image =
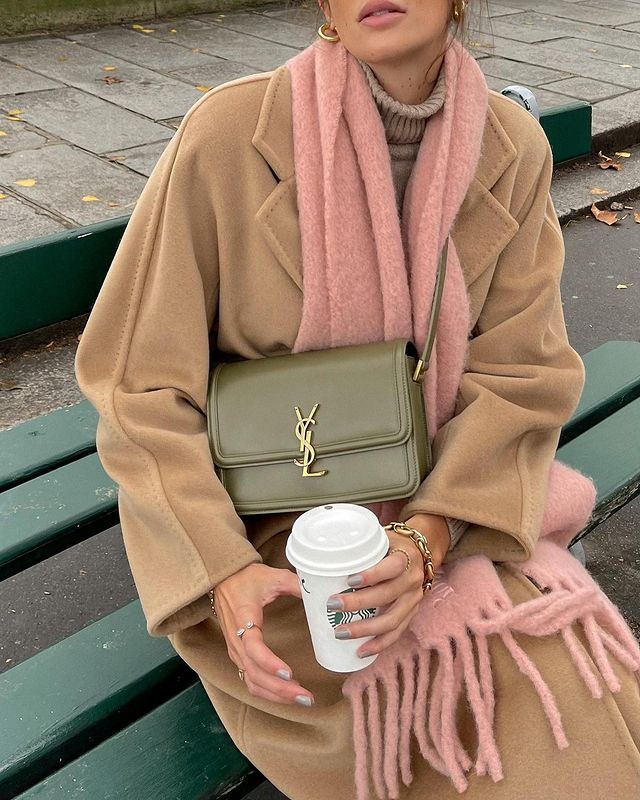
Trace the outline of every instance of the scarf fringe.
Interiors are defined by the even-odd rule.
[[[555,697],[533,661],[516,641],[516,635],[543,636],[560,635],[591,697],[601,699],[604,685],[614,694],[621,688],[609,658],[610,653],[640,681],[640,648],[619,611],[597,587],[571,586],[572,580],[563,580],[566,585],[506,611],[498,608],[495,618],[485,617],[428,648],[419,644],[412,633],[406,634],[403,648],[392,663],[384,652],[361,676],[354,673],[344,691],[351,701],[356,719],[368,725],[354,724],[357,800],[369,800],[369,774],[379,800],[399,800],[402,782],[407,787],[413,782],[410,753],[412,736],[422,756],[434,770],[448,777],[460,794],[468,789],[468,774],[472,768],[478,776],[488,775],[495,783],[504,777],[495,734],[495,694],[487,636],[498,635],[522,674],[528,678],[538,695],[557,747],[564,750],[569,744]],[[467,702],[475,724],[477,747],[474,760],[467,751],[458,731],[457,714],[461,699]],[[589,648],[583,647],[572,625],[579,623]],[[597,670],[589,664],[588,652]]]

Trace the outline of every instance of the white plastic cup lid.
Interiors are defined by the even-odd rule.
[[[310,574],[329,576],[339,576],[351,574],[373,566],[386,555],[389,545],[389,540],[376,515],[366,507],[347,503],[334,503],[307,510],[294,521],[285,552],[290,563],[297,569]]]

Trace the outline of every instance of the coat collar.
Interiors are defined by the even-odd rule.
[[[303,290],[301,245],[297,207],[291,102],[292,98],[290,72],[284,63],[272,72],[267,85],[251,143],[270,166],[278,179],[278,183],[267,197],[256,214],[256,219],[275,256],[299,288]],[[476,173],[464,203],[470,214],[460,214],[452,232],[468,286],[494,260],[518,229],[518,223],[491,193],[491,189],[517,156],[517,149],[489,104],[482,149]],[[489,250],[480,255],[475,248],[473,230],[478,226],[495,226],[496,232]],[[500,218],[502,225],[496,225],[496,216]]]

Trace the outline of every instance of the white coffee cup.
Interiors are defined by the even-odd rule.
[[[327,601],[330,595],[358,591],[347,585],[347,577],[373,567],[388,553],[389,540],[376,515],[365,507],[347,503],[334,503],[313,508],[300,515],[294,522],[286,547],[286,556],[297,572],[300,581],[304,606],[316,659],[321,666],[335,672],[352,672],[363,668],[375,661],[377,654],[362,659],[356,655],[357,649],[372,636],[343,640],[336,639],[334,630],[337,625],[370,618],[377,614],[378,609],[364,609],[353,612],[327,611]]]

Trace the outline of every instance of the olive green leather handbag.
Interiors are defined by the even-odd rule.
[[[207,397],[208,436],[215,471],[239,514],[258,514],[303,510],[331,502],[373,503],[412,496],[432,468],[422,383],[436,335],[437,322],[444,283],[448,244],[446,239],[440,259],[425,347],[420,359],[411,339],[400,339],[216,364],[210,372]]]

